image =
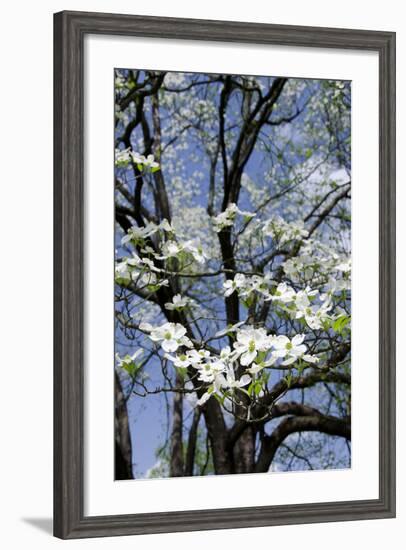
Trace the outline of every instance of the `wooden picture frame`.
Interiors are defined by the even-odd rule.
[[[96,13],[62,12],[54,15],[54,129],[55,133],[54,162],[54,418],[54,535],[63,539],[72,538],[186,531],[395,517],[395,33],[386,32],[183,19]],[[264,44],[374,51],[379,53],[379,127],[380,131],[379,216],[379,323],[380,327],[379,360],[379,499],[372,500],[235,508],[88,517],[83,512],[84,479],[83,466],[84,439],[83,352],[83,253],[84,216],[83,201],[84,170],[83,133],[83,43],[85,34],[96,34]]]

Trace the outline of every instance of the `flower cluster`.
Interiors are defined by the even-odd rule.
[[[223,284],[224,292],[224,296],[227,297],[231,295],[235,290],[243,299],[249,297],[251,293],[256,292],[263,296],[266,301],[272,299],[271,289],[274,284],[273,280],[270,274],[268,273],[262,276],[256,274],[247,276],[241,273],[237,273],[233,279],[226,280]]]
[[[133,355],[126,354],[124,357],[120,357],[117,352],[116,355],[117,367],[126,371],[128,375],[132,378],[136,376],[140,369],[141,365],[136,362],[136,359],[142,355],[144,350],[138,348]]]
[[[143,245],[146,239],[154,235],[161,230],[165,232],[170,234],[174,232],[173,228],[165,218],[160,224],[156,224],[152,222],[148,222],[144,227],[133,226],[129,228],[126,235],[122,238],[121,243],[124,245],[128,243],[132,243],[134,245]]]
[[[316,289],[312,289],[308,286],[301,290],[296,291],[286,283],[279,283],[271,299],[294,319],[303,319],[311,330],[329,329],[332,322],[343,315],[341,312],[337,315],[332,315],[334,289],[327,287],[325,293],[321,293]]]
[[[230,203],[225,210],[216,216],[212,218],[213,223],[215,231],[219,232],[228,227],[232,227],[234,225],[237,214],[243,216],[245,223],[257,215],[247,211],[241,211],[235,203]]]
[[[186,297],[183,297],[179,294],[177,294],[173,296],[172,302],[165,303],[165,308],[170,311],[178,311],[183,309],[187,307],[193,303],[193,302],[190,298]]]
[[[149,291],[153,292],[162,286],[169,286],[169,280],[164,278],[159,278],[158,274],[161,270],[155,266],[152,260],[148,258],[141,258],[135,252],[129,257],[125,257],[115,264],[115,279],[116,283],[125,286],[129,285],[132,281],[138,288],[143,288],[147,287]]]
[[[177,369],[187,369],[189,377],[200,383],[198,404],[202,405],[213,396],[221,400],[238,398],[238,392],[258,395],[267,385],[268,375],[266,369],[300,369],[318,362],[319,358],[309,351],[304,334],[271,334],[264,328],[257,328],[242,321],[216,333],[213,339],[219,340],[227,335],[231,345],[216,349],[190,339],[186,327],[179,323],[166,322],[157,326],[142,322],[139,327]],[[351,264],[347,257],[337,254],[326,245],[309,238],[303,224],[285,221],[276,216],[266,222],[253,220],[252,229],[273,240],[274,249],[298,240],[302,241],[299,255],[277,264],[279,276],[275,269],[265,273],[237,272],[223,283],[224,297],[237,293],[245,307],[251,307],[255,298],[272,303],[272,310],[282,318],[298,321],[312,330],[337,330],[342,330],[350,320],[343,310],[333,315],[335,294],[349,289]],[[134,250],[116,264],[116,281],[123,286],[133,283],[137,288],[144,287],[152,294],[162,286],[168,286],[173,273],[184,273],[193,263],[202,264],[209,258],[198,239],[181,240],[180,233],[166,219],[159,223],[148,222],[144,227],[131,227],[122,239],[122,246],[131,245]],[[216,232],[233,226],[238,215],[243,216],[246,223],[256,215],[241,210],[234,204],[230,204],[225,211],[212,219]],[[181,312],[188,317],[198,305],[186,296],[177,292],[163,306],[168,312]],[[280,282],[280,273],[285,273],[286,281]]]
[[[165,218],[160,224],[150,222],[144,227],[133,226],[128,229],[127,233],[121,240],[122,245],[130,243],[136,246],[144,246],[143,251],[159,260],[166,260],[170,258],[175,258],[179,259],[191,257],[195,261],[201,264],[207,260],[208,256],[204,250],[200,243],[190,240],[183,242],[178,242],[175,238],[175,230]],[[164,231],[166,239],[160,247],[160,251],[158,254],[153,248],[145,246],[146,240],[160,231]]]
[[[162,254],[155,257],[161,260],[166,260],[170,258],[182,259],[191,257],[192,259],[200,264],[204,263],[208,257],[206,253],[203,250],[202,246],[198,244],[191,240],[181,243],[174,240],[167,240],[162,246],[161,250]]]
[[[141,323],[139,329],[149,334],[150,339],[155,342],[160,344],[162,348],[165,352],[176,352],[180,346],[192,347],[192,344],[190,340],[186,335],[186,328],[178,323],[173,323],[167,322],[162,325],[157,327],[154,327],[148,323]]]
[[[170,360],[176,368],[191,368],[196,371],[197,379],[208,387],[197,403],[201,405],[213,395],[229,396],[238,388],[243,388],[252,382],[256,375],[265,368],[270,367],[278,362],[283,366],[288,366],[300,360],[309,363],[317,363],[319,358],[308,353],[303,334],[297,334],[291,339],[284,335],[275,335],[267,334],[266,329],[249,327],[245,328],[233,327],[235,334],[235,340],[232,348],[226,346],[217,352],[205,349],[196,349],[191,341],[186,335],[186,329],[180,323],[166,323],[157,327],[144,323],[140,324],[140,329],[148,334],[150,339],[161,346],[165,354],[166,359]],[[245,371],[238,380],[235,374],[240,367],[245,367]]]
[[[317,284],[326,284],[328,278],[334,278],[341,277],[345,282],[342,289],[347,291],[350,287],[350,282],[351,260],[346,257],[341,256],[325,244],[310,238],[301,249],[300,254],[292,258],[287,259],[282,266],[285,274],[291,281],[301,283],[310,280]]]
[[[262,228],[263,234],[268,237],[270,237],[281,246],[289,242],[302,239],[308,237],[308,231],[304,229],[303,221],[291,222],[284,221],[279,215],[274,217],[265,221]]]
[[[165,262],[171,259],[179,260],[182,268],[182,263],[191,262],[204,263],[208,258],[201,245],[192,240],[181,242],[175,240],[175,231],[172,225],[165,219],[158,224],[150,222],[143,227],[131,226],[121,240],[122,246],[131,245],[137,248],[141,255],[133,251],[130,256],[123,257],[116,262],[116,275],[115,279],[118,284],[127,285],[132,281],[138,280],[142,285],[154,287],[157,289],[161,286],[168,286],[167,279],[159,279],[158,274],[165,275]],[[182,304],[178,303],[177,308]]]
[[[145,156],[131,150],[131,147],[125,149],[115,149],[115,165],[119,168],[126,168],[131,162],[135,164],[140,171],[149,171],[153,172],[160,169],[160,164],[154,160],[154,155],[150,154],[146,157]]]
[[[332,295],[337,288],[342,289],[342,287],[337,280],[332,280],[325,293],[320,294],[318,289],[312,289],[308,286],[301,290],[296,291],[293,287],[284,282],[280,283],[277,286],[268,274],[262,277],[258,275],[248,277],[238,272],[233,279],[227,280],[223,283],[225,297],[229,296],[236,291],[243,300],[250,296],[251,292],[257,292],[266,301],[271,301],[278,305],[294,319],[304,319],[307,325],[313,330],[322,329],[327,321],[331,321],[330,311],[332,308]],[[315,297],[319,297],[319,303],[314,303]]]
[[[296,309],[295,318],[299,319],[303,318],[309,327],[314,330],[322,329],[326,322],[331,320],[329,313],[332,307],[331,298],[326,295],[321,295],[321,305],[310,304],[310,296],[315,294],[306,293],[306,291],[300,291],[296,294],[294,304]]]
[[[165,74],[164,81],[164,85],[167,87],[172,87],[181,86],[184,84],[185,80],[185,76],[183,73],[173,72],[168,72]]]
[[[134,363],[136,358],[137,358],[143,354],[143,349],[139,349],[131,356],[128,354],[121,358],[117,352],[116,355],[117,366],[126,370]]]

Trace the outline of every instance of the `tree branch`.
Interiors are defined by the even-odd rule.
[[[351,423],[349,418],[345,419],[340,419],[335,417],[318,414],[313,416],[294,416],[284,419],[275,429],[270,436],[264,436],[262,442],[261,449],[255,467],[255,472],[268,472],[271,464],[279,447],[286,438],[293,433],[308,431],[315,431],[334,436],[342,437],[348,440],[351,440]]]

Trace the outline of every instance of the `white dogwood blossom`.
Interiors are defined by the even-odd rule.
[[[309,327],[314,330],[321,329],[324,323],[329,317],[328,313],[332,307],[330,299],[325,299],[320,306],[315,305],[311,305],[308,295],[302,291],[301,295],[296,297],[296,319],[304,318]]]
[[[131,147],[124,149],[115,149],[115,164],[117,168],[127,168],[130,164],[132,162],[137,166],[138,170],[143,171],[143,170],[152,172],[156,171],[160,169],[160,164],[154,160],[154,155],[150,154],[146,157],[138,153],[139,152],[132,151]]]
[[[144,240],[154,234],[158,231],[158,226],[152,223],[150,223],[143,227],[133,226],[128,230],[126,235],[121,239],[121,243],[124,245],[128,243],[132,243],[136,245],[139,244],[143,244]]]
[[[251,377],[247,374],[242,375],[240,379],[236,379],[234,369],[230,367],[226,369],[224,379],[224,387],[228,388],[232,390],[236,388],[241,388],[247,386],[251,381]]]
[[[183,297],[179,294],[177,294],[173,296],[172,302],[165,303],[165,308],[170,311],[176,310],[180,310],[186,307],[190,304],[190,299],[186,297]]]
[[[211,356],[209,351],[205,350],[200,350],[198,351],[194,349],[189,349],[179,355],[173,356],[169,354],[166,354],[166,358],[173,362],[175,367],[180,367],[184,368],[189,366],[193,366],[195,368],[200,368],[204,362],[208,361]]]
[[[179,242],[172,240],[168,240],[163,244],[161,249],[162,253],[161,255],[157,255],[156,257],[161,260],[166,260],[170,258],[181,258],[185,256],[193,258],[197,262],[201,264],[205,262],[208,257],[199,244],[195,244],[193,241]]]
[[[238,273],[234,276],[234,279],[230,279],[226,280],[223,284],[223,288],[225,289],[224,296],[226,297],[230,296],[233,292],[239,288],[243,288],[246,281],[246,278],[244,274]]]
[[[347,273],[351,271],[351,259],[348,259],[336,265],[336,269],[345,273]]]
[[[308,231],[305,229],[302,221],[292,222],[287,222],[279,216],[277,216],[266,221],[263,225],[263,232],[265,236],[269,236],[281,246],[292,241],[305,238],[308,236]]]
[[[127,354],[123,357],[120,357],[118,353],[116,353],[116,357],[117,365],[118,367],[126,369],[127,368],[133,364],[135,360],[143,354],[143,350],[142,349],[138,349],[131,355]]]
[[[174,366],[178,368],[186,368],[192,364],[190,357],[186,353],[175,356],[168,354],[165,355],[165,358],[173,362]]]
[[[161,272],[161,269],[157,268],[152,261],[147,258],[140,258],[135,252],[130,256],[122,259],[115,264],[115,279],[116,283],[121,285],[126,286],[133,282],[136,287],[152,287],[156,290],[163,286],[169,286],[169,280],[164,278],[159,278],[157,274]]]
[[[120,284],[124,284],[125,285],[130,283],[131,279],[131,273],[129,265],[127,261],[123,260],[124,261],[116,262],[115,267],[115,281]]]
[[[212,383],[219,375],[225,371],[226,367],[225,363],[222,360],[216,359],[203,363],[197,364],[198,372],[198,379],[204,382]]]
[[[296,293],[293,288],[288,285],[287,283],[283,282],[278,285],[275,292],[270,299],[284,303],[288,303],[293,302],[296,296]]]
[[[213,223],[215,231],[219,232],[228,227],[233,227],[237,214],[243,216],[244,221],[248,221],[257,215],[251,212],[245,211],[241,211],[235,203],[230,203],[225,210],[216,216],[212,218]]]
[[[225,328],[221,330],[216,332],[215,335],[216,338],[230,334],[236,332],[241,325],[245,324],[245,321],[241,321],[237,323],[232,325],[229,325]]]
[[[182,246],[184,251],[192,256],[195,261],[201,264],[205,262],[208,258],[209,257],[207,253],[203,250],[203,247],[199,244],[197,244],[192,241],[186,241]]]
[[[134,152],[130,153],[133,162],[140,168],[144,167],[148,169],[159,169],[159,163],[154,160],[154,155],[150,154],[146,157],[136,152]]]
[[[262,276],[256,274],[249,276],[247,276],[241,273],[237,273],[233,279],[226,280],[223,284],[224,292],[224,296],[227,297],[231,295],[235,290],[240,297],[247,297],[254,292],[256,292],[261,295],[264,299],[268,300],[272,298],[271,294],[271,290],[274,284],[271,274],[268,273]]]
[[[282,365],[286,366],[295,362],[300,358],[308,362],[317,362],[317,358],[306,353],[307,349],[303,342],[305,338],[305,334],[297,334],[291,339],[284,335],[280,335],[275,338],[273,344],[275,351],[273,355],[284,358]]]
[[[220,361],[217,361],[205,366],[204,371],[202,369],[199,379],[203,381],[211,383],[207,390],[197,402],[197,405],[202,406],[214,395],[222,396],[223,392],[230,392],[248,385],[251,381],[251,377],[247,374],[242,375],[240,379],[236,380],[234,370]]]
[[[126,148],[128,149],[116,149],[115,154],[115,165],[120,168],[123,168],[128,166],[131,158],[130,155],[131,148]]]
[[[258,352],[265,351],[270,348],[270,339],[265,330],[260,328],[260,329],[249,328],[247,329],[243,329],[237,332],[237,340],[234,344],[234,347],[240,356],[240,363],[245,366],[251,364],[257,356]]]
[[[181,345],[190,345],[190,341],[186,336],[186,328],[180,324],[167,322],[160,326],[159,327],[142,327],[146,330],[150,328],[150,332],[149,336],[151,340],[157,343],[160,343],[162,348],[165,352],[175,352]]]
[[[330,276],[334,274],[335,278],[343,278],[350,279],[351,262],[349,259],[338,254],[330,247],[314,239],[310,239],[306,241],[306,245],[301,248],[299,254],[292,258],[288,258],[283,265],[284,272],[293,282],[302,283],[311,280],[320,284],[325,284]]]
[[[122,245],[130,244],[137,245],[144,245],[145,240],[149,237],[154,235],[160,231],[171,234],[175,232],[173,228],[165,218],[158,224],[152,222],[148,222],[145,226],[141,227],[137,226],[132,226],[128,229],[127,233],[121,240]]]

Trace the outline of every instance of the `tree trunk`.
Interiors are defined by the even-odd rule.
[[[255,433],[253,427],[249,426],[241,435],[237,440],[233,448],[234,468],[235,473],[250,473],[254,471],[255,463]]]
[[[133,479],[132,466],[132,452],[127,409],[119,377],[115,371],[115,480]]]
[[[220,475],[232,473],[232,456],[228,449],[227,430],[222,411],[218,402],[212,398],[207,402],[205,403],[203,411],[212,452],[214,469],[216,474]]]
[[[173,420],[171,438],[170,461],[170,477],[179,477],[184,475],[183,441],[183,394],[175,392],[173,399]],[[176,381],[176,386],[181,387],[183,382],[182,378],[177,374]]]
[[[194,412],[192,423],[189,432],[187,449],[186,454],[184,474],[186,476],[193,476],[195,458],[196,450],[196,446],[198,434],[198,428],[201,415],[201,410],[197,407]]]

